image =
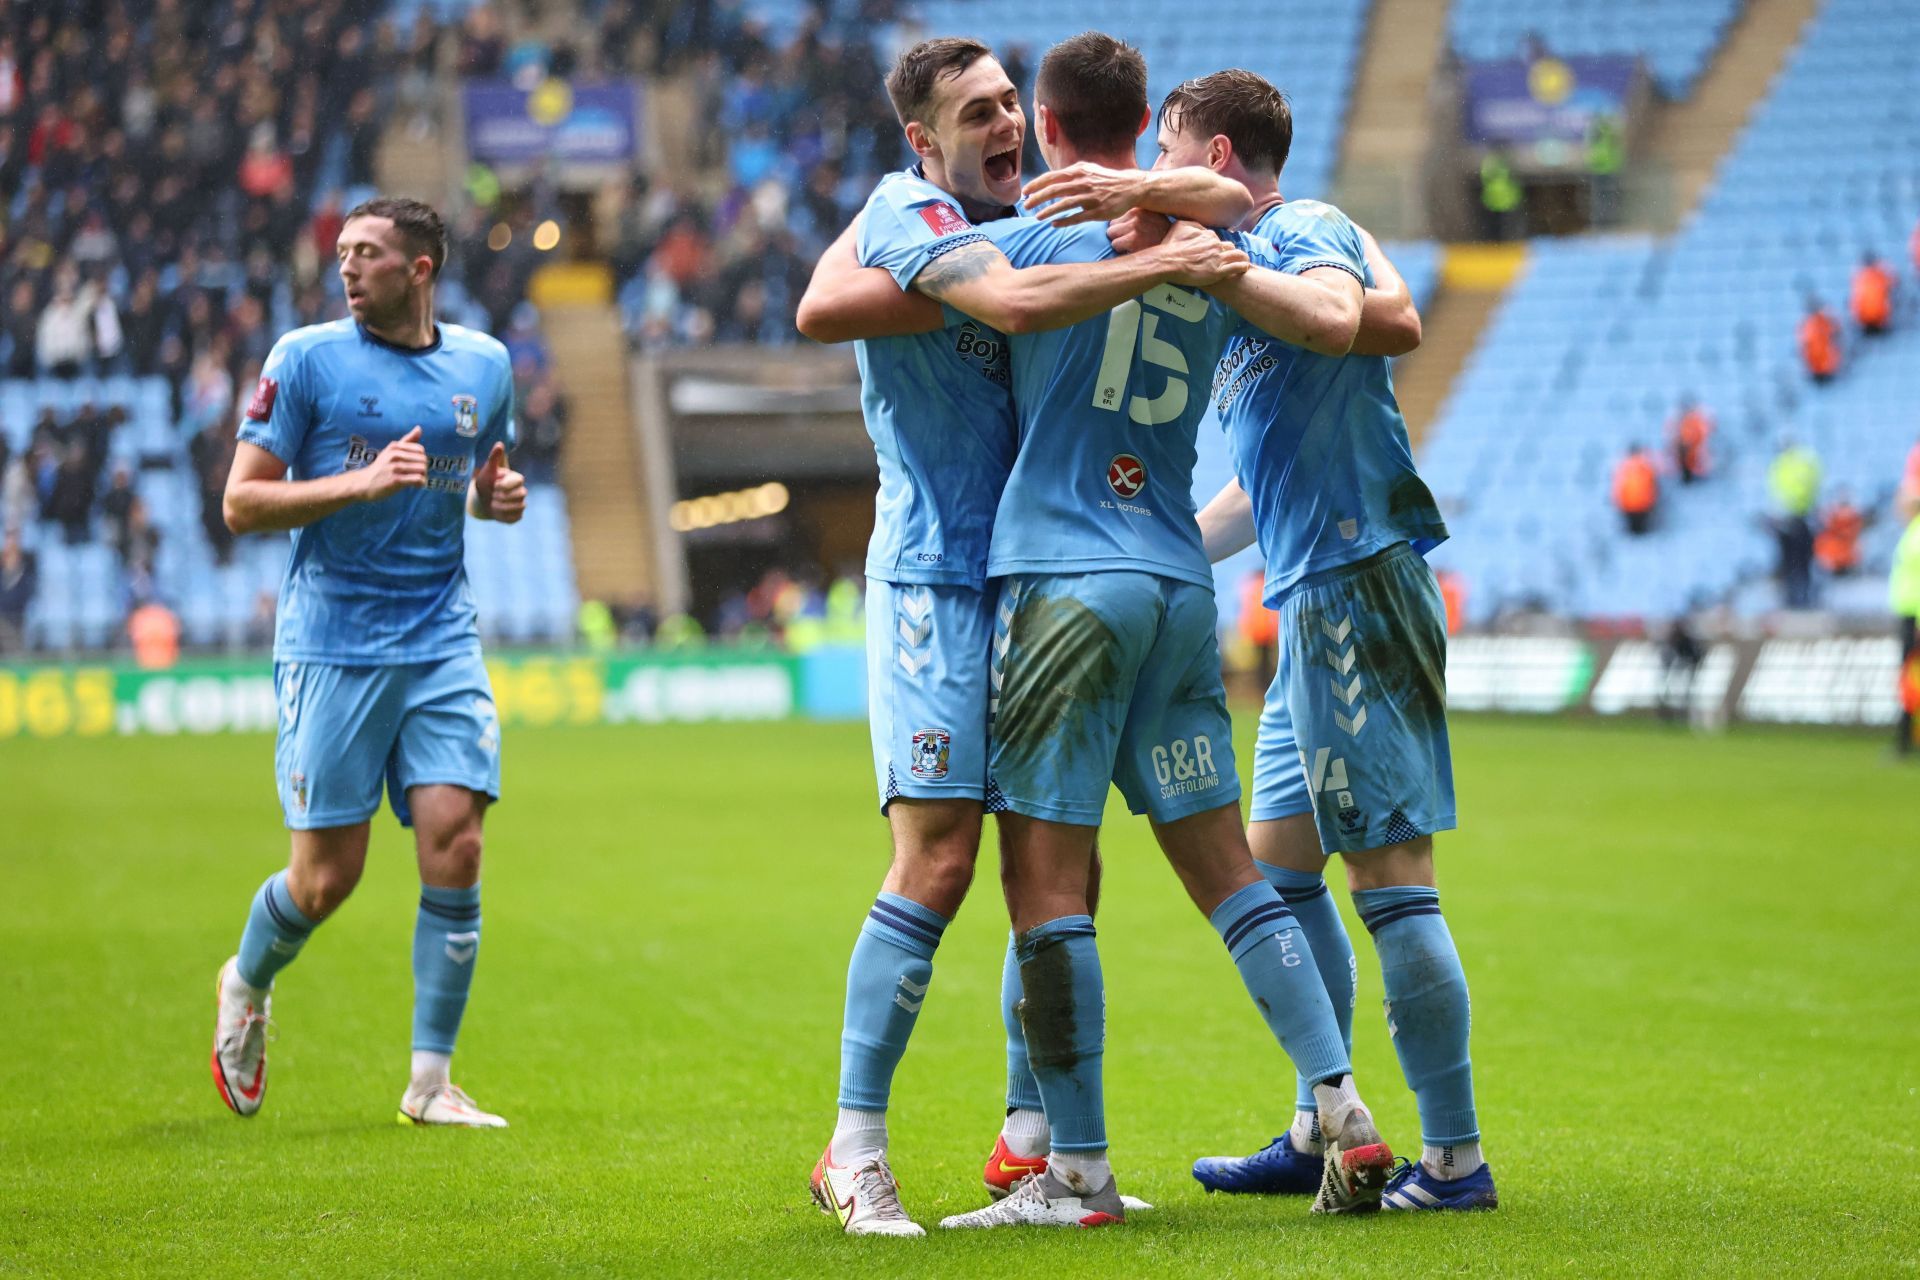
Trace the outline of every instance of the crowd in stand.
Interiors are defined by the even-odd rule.
[[[434,107],[433,76],[447,49],[473,73],[495,72],[509,51],[488,40],[487,15],[459,31],[441,30],[425,15],[404,35],[376,18],[387,6],[374,0],[81,0],[59,6],[0,0],[0,350],[0,377],[67,380],[125,375],[166,379],[174,427],[194,471],[208,543],[223,564],[233,548],[218,503],[233,452],[238,390],[251,387],[278,333],[345,314],[332,263],[347,201],[374,188],[376,146],[388,117],[427,119]],[[26,525],[37,520],[71,544],[101,534],[121,551],[133,606],[156,593],[150,570],[158,533],[139,493],[138,468],[103,474],[126,409],[88,404],[65,418],[45,412],[18,450],[0,437],[0,521],[18,555],[0,586],[0,644],[15,638],[35,577]],[[526,467],[550,474],[567,414],[533,316],[514,313],[531,267],[465,286],[461,262],[503,266],[470,235],[458,238],[446,278],[447,316],[513,334]],[[490,209],[461,210],[458,225],[486,230]]]

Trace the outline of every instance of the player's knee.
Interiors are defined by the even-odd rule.
[[[459,827],[438,836],[422,848],[422,867],[435,883],[451,886],[471,885],[479,880],[483,849],[483,832],[476,824]]]
[[[352,893],[360,879],[362,864],[348,861],[327,861],[312,864],[289,874],[287,886],[296,908],[309,919],[317,922],[332,914]]]
[[[1432,887],[1436,885],[1432,837],[1423,835],[1412,840],[1344,856],[1350,890],[1357,891],[1404,886]]]

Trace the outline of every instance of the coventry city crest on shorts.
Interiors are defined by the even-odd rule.
[[[455,428],[458,435],[465,438],[475,437],[479,429],[477,396],[461,394],[453,396],[451,400],[455,416]]]
[[[911,737],[911,772],[918,778],[930,780],[944,779],[948,775],[951,737],[947,730],[934,728],[917,731]]]
[[[296,811],[304,814],[308,806],[309,785],[305,773],[295,772],[290,775],[289,786],[291,800]]]

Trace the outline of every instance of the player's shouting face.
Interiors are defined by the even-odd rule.
[[[1014,205],[1021,193],[1021,155],[1027,125],[1017,90],[997,60],[985,55],[954,75],[938,78],[929,105],[929,122],[912,121],[907,124],[908,140],[929,165],[939,164],[947,179],[941,185],[966,201],[985,207]]]
[[[400,327],[414,314],[419,293],[431,287],[434,271],[433,259],[427,253],[409,253],[402,235],[389,218],[365,216],[349,220],[343,227],[337,242],[339,271],[349,310],[355,319],[376,332]]]

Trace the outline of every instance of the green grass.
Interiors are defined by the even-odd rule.
[[[887,860],[860,727],[789,725],[509,733],[506,802],[489,821],[485,944],[457,1074],[478,1099],[512,1118],[506,1133],[416,1132],[392,1123],[406,1063],[414,886],[409,845],[383,816],[362,889],[280,980],[267,1107],[248,1123],[225,1112],[206,1073],[211,987],[260,879],[285,859],[264,737],[0,743],[0,1273],[582,1273],[760,1275],[1200,1274],[1883,1273],[1920,1267],[1920,960],[1915,778],[1883,763],[1877,738],[1750,732],[1706,740],[1643,726],[1463,719],[1455,728],[1465,830],[1441,841],[1443,898],[1472,982],[1480,1111],[1505,1204],[1496,1215],[1314,1220],[1300,1200],[1206,1198],[1186,1172],[1193,1155],[1251,1149],[1287,1123],[1292,1078],[1209,928],[1184,900],[1141,824],[1112,814],[1100,932],[1109,993],[1108,1106],[1121,1185],[1160,1207],[1110,1232],[846,1240],[806,1200],[805,1178],[831,1127],[845,956]],[[895,1087],[894,1154],[909,1208],[924,1222],[981,1204],[978,1169],[999,1119],[1003,1069],[995,997],[1005,928],[989,856],[978,894],[945,939],[930,1000]],[[1362,965],[1357,1067],[1391,1140],[1411,1149],[1418,1131],[1381,1022],[1372,950],[1354,927]]]

